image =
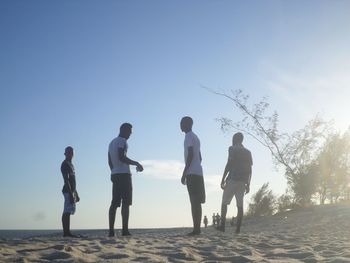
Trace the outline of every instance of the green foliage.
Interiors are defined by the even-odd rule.
[[[277,211],[278,213],[283,212],[289,209],[292,209],[294,205],[294,203],[291,196],[287,193],[282,195],[277,199]]]
[[[276,198],[268,187],[269,183],[265,183],[252,197],[252,201],[249,205],[247,213],[248,216],[264,216],[271,215],[274,213],[275,209]]]
[[[350,165],[350,128],[344,134],[336,133],[329,135],[322,148],[317,160],[317,187],[316,191],[319,197],[319,203],[324,204],[326,200],[332,203],[337,201],[340,199],[349,199],[349,187]]]

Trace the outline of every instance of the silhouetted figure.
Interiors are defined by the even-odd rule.
[[[130,165],[135,165],[137,171],[142,172],[143,168],[141,164],[128,158],[127,155],[128,146],[127,142],[132,132],[132,125],[128,123],[123,123],[120,127],[120,134],[110,142],[108,153],[108,161],[111,172],[111,180],[113,184],[112,193],[112,201],[109,210],[109,236],[112,237],[115,235],[114,228],[115,219],[117,207],[119,207],[122,203],[121,215],[122,213],[122,236],[127,236],[131,235],[128,228],[129,214],[129,207],[132,203],[132,183]]]
[[[242,145],[243,139],[243,134],[239,132],[234,135],[232,141],[232,146],[229,147],[229,152],[227,164],[226,164],[221,183],[221,188],[224,190],[222,199],[221,214],[222,221],[218,230],[225,231],[225,223],[227,211],[227,205],[229,205],[234,195],[236,198],[236,203],[238,211],[237,213],[236,228],[236,233],[239,233],[242,221],[243,215],[243,204],[244,194],[249,193],[250,189],[250,183],[252,171],[252,159],[251,152]]]
[[[207,216],[204,216],[203,222],[205,226],[206,229],[208,224],[208,220]]]
[[[205,192],[203,174],[201,163],[202,159],[200,149],[200,141],[195,133],[192,131],[193,121],[191,117],[185,116],[187,117],[183,117],[180,123],[181,130],[185,133],[184,147],[185,165],[181,179],[181,183],[188,186],[187,187],[191,204],[191,209],[193,221],[193,231],[187,235],[200,235],[200,228],[202,213],[202,209],[201,204],[205,202]]]
[[[216,222],[217,226],[220,226],[220,221],[221,219],[219,213],[217,213],[215,217],[216,217]]]
[[[70,232],[70,215],[74,214],[76,210],[76,205],[74,204],[80,200],[76,188],[75,171],[74,167],[72,163],[72,159],[74,155],[74,151],[72,146],[66,147],[64,152],[65,158],[61,165],[61,171],[64,181],[64,185],[62,191],[64,198],[64,210],[62,215],[63,237],[77,237]]]
[[[213,226],[217,225],[216,224],[216,218],[215,213],[213,213],[212,218]]]
[[[235,223],[235,217],[233,216],[231,220],[230,225],[233,227]]]

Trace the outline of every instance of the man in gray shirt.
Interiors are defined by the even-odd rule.
[[[123,123],[120,127],[120,131],[118,136],[110,142],[108,153],[108,161],[111,172],[111,180],[113,184],[112,193],[112,200],[109,211],[109,237],[115,237],[114,226],[117,207],[122,206],[121,210],[122,216],[122,236],[129,236],[131,235],[128,228],[129,216],[129,207],[132,203],[132,180],[131,176],[130,165],[135,165],[137,171],[141,172],[143,169],[142,164],[127,157],[127,152],[128,146],[127,142],[132,132],[132,125],[128,123]]]
[[[221,224],[218,228],[218,230],[225,231],[225,225],[227,210],[227,205],[229,205],[234,195],[236,198],[237,211],[237,216],[236,233],[239,233],[242,221],[243,215],[243,202],[244,194],[249,193],[250,189],[250,183],[252,171],[252,159],[251,152],[243,146],[243,134],[239,132],[234,135],[232,141],[232,146],[229,147],[229,154],[227,164],[226,164],[221,183],[221,188],[224,190],[222,199],[221,212]]]

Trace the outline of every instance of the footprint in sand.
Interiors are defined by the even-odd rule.
[[[251,260],[250,259],[240,255],[236,255],[234,256],[226,257],[224,257],[216,258],[221,261],[238,262],[243,263],[247,262],[251,262]]]
[[[107,260],[112,259],[121,259],[128,258],[129,256],[125,254],[124,254],[109,253],[105,254],[101,254],[100,257]]]
[[[103,245],[108,244],[116,244],[117,242],[117,240],[113,239],[107,239],[109,240],[105,239],[107,240],[102,240],[99,242]]]
[[[269,253],[265,255],[265,256],[269,258],[273,258],[277,257],[280,258],[289,258],[301,260],[306,259],[304,258],[314,257],[314,254],[310,252],[300,252],[296,253],[286,252],[284,253]]]
[[[55,245],[50,247],[50,248],[57,250],[63,250],[64,249],[64,245]]]
[[[44,255],[40,258],[51,261],[54,260],[63,259],[67,259],[73,257],[69,254],[64,252],[59,251],[55,251],[46,255]]]

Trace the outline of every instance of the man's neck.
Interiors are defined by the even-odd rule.
[[[122,134],[120,134],[117,136],[125,139],[126,139],[126,136]]]

